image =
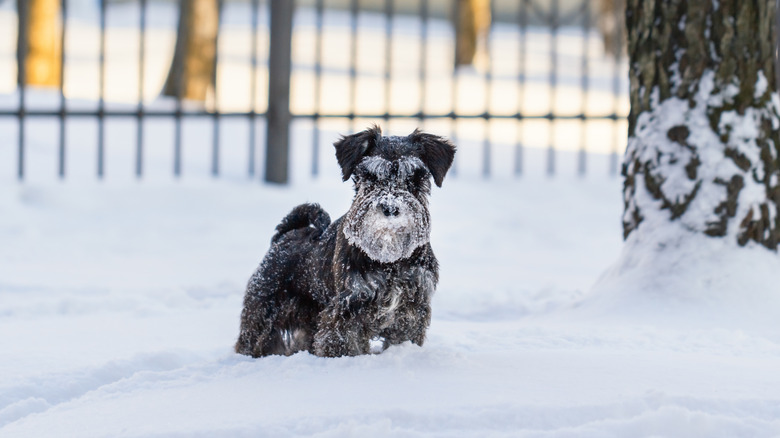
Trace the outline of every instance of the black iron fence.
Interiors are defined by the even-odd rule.
[[[609,172],[616,175],[627,110],[626,67],[619,48],[604,47],[603,35],[597,32],[595,2],[576,0],[492,0],[492,26],[479,40],[481,49],[473,66],[454,67],[455,0],[424,0],[409,3],[392,0],[303,1],[271,0],[219,1],[221,36],[232,29],[245,36],[246,50],[239,61],[219,43],[216,58],[218,78],[209,103],[194,105],[180,99],[148,99],[156,91],[149,77],[150,44],[149,20],[159,7],[175,14],[176,4],[142,0],[131,3],[136,16],[122,20],[125,30],[134,29],[135,48],[135,83],[122,86],[135,89],[135,103],[112,103],[105,84],[110,74],[106,69],[108,16],[112,8],[129,8],[128,2],[100,1],[95,3],[99,44],[96,106],[77,105],[67,86],[71,57],[68,44],[63,44],[57,105],[43,109],[29,104],[26,87],[17,87],[15,107],[0,108],[0,118],[15,118],[18,124],[16,172],[19,179],[25,179],[28,119],[53,117],[59,124],[57,169],[61,178],[66,176],[68,149],[66,130],[70,119],[86,118],[97,121],[96,175],[102,179],[106,171],[106,119],[136,119],[134,174],[144,176],[148,141],[145,129],[147,119],[170,119],[175,127],[172,143],[173,175],[183,174],[183,120],[198,118],[212,123],[210,173],[220,176],[223,142],[220,128],[226,119],[246,119],[246,176],[257,177],[258,150],[265,149],[265,179],[286,183],[289,164],[289,131],[292,123],[306,120],[311,131],[311,174],[318,175],[323,155],[320,151],[330,120],[345,120],[351,129],[361,129],[371,123],[389,124],[400,119],[422,125],[436,124],[439,133],[453,137],[457,144],[468,137],[478,150],[480,174],[491,176],[496,148],[500,148],[504,159],[511,148],[513,174],[520,175],[525,171],[524,154],[528,147],[546,148],[546,173],[556,174],[556,156],[563,140],[567,149],[577,154],[577,173],[586,174],[588,152],[595,149],[610,156]],[[14,11],[18,16],[17,77],[25,78],[26,1],[20,1]],[[60,0],[61,42],[69,41],[75,25],[69,7],[73,0]],[[220,66],[229,61],[241,67],[242,74],[235,78]],[[462,122],[482,123],[482,129],[463,133]],[[231,101],[227,83],[236,95],[249,96],[241,105]],[[571,124],[577,124],[578,138],[572,142]],[[622,11],[614,9],[614,19],[622,22]],[[601,122],[590,134],[588,123]],[[622,37],[617,35],[612,44],[620,44]],[[496,136],[491,128],[500,124]]]

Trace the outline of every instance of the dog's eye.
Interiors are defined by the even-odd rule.
[[[422,169],[418,169],[414,174],[413,177],[418,184],[423,182],[429,178],[430,177],[430,173],[426,170]]]
[[[428,176],[428,172],[422,169],[418,169],[411,175],[406,179],[407,184],[410,190],[422,188],[424,183]]]

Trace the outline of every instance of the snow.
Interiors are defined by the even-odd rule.
[[[74,436],[433,437],[637,437],[650,436],[767,437],[780,435],[780,338],[776,322],[780,292],[777,280],[778,257],[758,247],[736,251],[719,240],[688,241],[678,252],[632,252],[631,241],[620,256],[621,181],[594,170],[587,178],[530,172],[522,178],[478,179],[479,164],[461,160],[457,177],[450,176],[431,195],[431,242],[441,265],[441,279],[433,303],[433,320],[424,347],[405,344],[376,355],[325,360],[302,352],[293,356],[256,359],[233,354],[245,283],[267,249],[276,224],[295,204],[318,201],[334,218],[348,210],[353,192],[349,183],[342,183],[333,155],[327,154],[320,179],[306,177],[307,161],[301,160],[291,187],[268,186],[227,174],[210,180],[207,166],[186,170],[182,181],[160,174],[138,182],[115,166],[101,184],[76,175],[60,184],[54,177],[56,154],[37,144],[32,146],[30,182],[15,183],[12,168],[2,175],[0,210],[0,437]],[[308,133],[299,125],[293,157],[308,151]],[[529,169],[541,168],[545,151],[529,149],[526,156]],[[85,147],[71,151],[69,162],[92,162],[92,151]],[[560,154],[561,168],[575,169],[576,154]],[[592,168],[607,168],[608,156],[592,155]]]

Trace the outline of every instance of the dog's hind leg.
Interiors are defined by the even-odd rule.
[[[234,350],[240,354],[250,355],[254,357],[287,354],[282,332],[286,325],[284,319],[285,313],[283,305],[287,300],[285,295],[284,282],[286,271],[275,266],[274,261],[284,249],[279,244],[272,244],[271,248],[261,264],[250,279],[247,285],[241,316],[240,333]]]
[[[280,331],[276,329],[277,311],[275,304],[254,295],[246,297],[241,317],[241,326],[239,336],[235,346],[235,351],[240,354],[250,355],[254,357],[281,354],[285,354],[284,345]]]

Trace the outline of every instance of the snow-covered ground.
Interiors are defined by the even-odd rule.
[[[742,251],[694,240],[676,256],[648,251],[621,258],[621,205],[620,180],[596,169],[583,179],[564,171],[553,179],[542,175],[544,152],[527,150],[528,171],[520,180],[499,175],[488,181],[478,177],[479,164],[461,159],[458,173],[432,194],[433,247],[441,263],[441,280],[433,304],[433,320],[424,347],[406,344],[369,357],[326,359],[305,354],[255,359],[234,354],[244,284],[267,249],[275,225],[296,203],[318,201],[335,217],[347,210],[352,194],[349,183],[341,183],[331,152],[324,153],[321,178],[309,179],[305,160],[297,160],[291,187],[273,187],[242,179],[238,170],[213,181],[206,164],[186,166],[183,180],[173,182],[168,165],[157,163],[171,151],[163,136],[151,131],[158,144],[150,148],[148,179],[133,181],[131,161],[113,161],[103,183],[92,180],[94,153],[90,141],[76,142],[69,152],[70,177],[56,182],[56,152],[45,140],[53,125],[31,130],[29,182],[15,182],[12,161],[5,160],[0,178],[0,437],[84,436],[323,437],[768,437],[780,435],[780,351],[778,257],[755,248]],[[308,132],[297,128],[294,158],[308,152]],[[607,157],[593,155],[591,169],[606,168]],[[561,168],[574,168],[573,155],[561,154]],[[13,144],[12,131],[0,131],[3,144]],[[84,135],[86,128],[73,125],[70,135]],[[197,146],[200,135],[184,143]]]

